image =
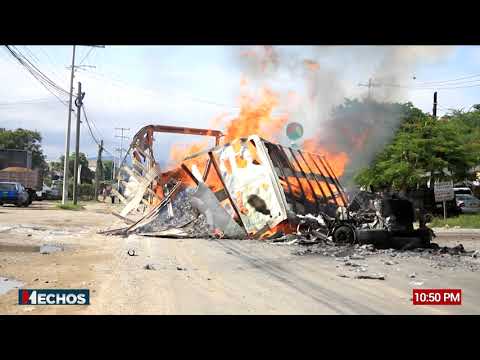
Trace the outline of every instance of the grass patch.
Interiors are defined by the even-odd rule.
[[[446,224],[450,227],[458,226],[461,228],[480,228],[480,214],[462,214],[457,217],[446,218],[446,222],[442,217],[436,217],[429,225],[432,227],[445,227]]]
[[[57,206],[56,207],[60,209],[67,210],[77,211],[84,210],[84,206],[79,204],[75,205],[73,203],[69,203],[63,204],[59,203],[55,205]]]

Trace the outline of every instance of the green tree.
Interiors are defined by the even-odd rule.
[[[321,130],[318,135],[319,141],[329,150],[346,153],[349,160],[341,180],[346,184],[351,184],[356,173],[361,169],[369,166],[379,151],[387,146],[392,140],[398,128],[406,121],[412,121],[423,116],[422,110],[416,108],[410,103],[397,103],[379,102],[371,100],[346,99],[343,103],[333,109],[331,119],[326,123],[322,123]]]
[[[62,161],[54,162],[53,160],[50,164],[50,169],[53,171],[58,171],[63,172],[63,159],[62,157]]]
[[[81,171],[80,178],[82,183],[85,182],[91,184],[94,179],[94,172],[88,168],[88,161],[84,153],[80,152],[79,155],[79,163],[82,167],[81,166]],[[70,177],[73,177],[74,171],[74,167],[75,153],[71,153],[69,157],[69,173]],[[64,156],[62,155],[59,160],[61,167],[61,171],[63,171],[64,165]]]
[[[453,173],[453,180],[463,180],[468,174],[470,168],[476,164],[479,155],[476,143],[469,130],[469,126],[456,115],[449,116],[444,120],[437,120],[428,115],[421,112],[416,111],[409,114],[396,133],[394,138],[376,157],[372,164],[362,170],[355,176],[355,180],[358,184],[368,186],[392,188],[396,190],[403,190],[428,180],[426,173],[430,172],[433,177],[442,177],[444,168]]]
[[[45,156],[41,147],[42,136],[41,136],[40,132],[19,128],[15,130],[0,130],[0,148],[5,149],[27,150],[32,152],[32,168],[39,168],[43,170],[47,170],[48,166],[45,160]]]
[[[102,160],[103,166],[103,175],[104,175],[102,180],[107,180],[107,181],[112,179],[113,165],[113,161],[111,160],[104,160],[103,162]]]

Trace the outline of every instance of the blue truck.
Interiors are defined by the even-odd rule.
[[[23,186],[23,185],[17,182],[0,182],[0,206],[3,206],[5,204],[13,204],[20,207],[28,207],[31,203],[29,194]]]

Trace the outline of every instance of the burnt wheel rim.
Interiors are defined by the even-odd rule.
[[[354,238],[352,229],[346,226],[341,226],[334,231],[333,238],[334,242],[339,243],[353,243]]]

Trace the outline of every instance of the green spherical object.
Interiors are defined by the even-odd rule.
[[[286,130],[286,134],[289,139],[293,141],[300,139],[303,135],[304,131],[303,130],[303,126],[297,122],[293,122],[288,124]]]

